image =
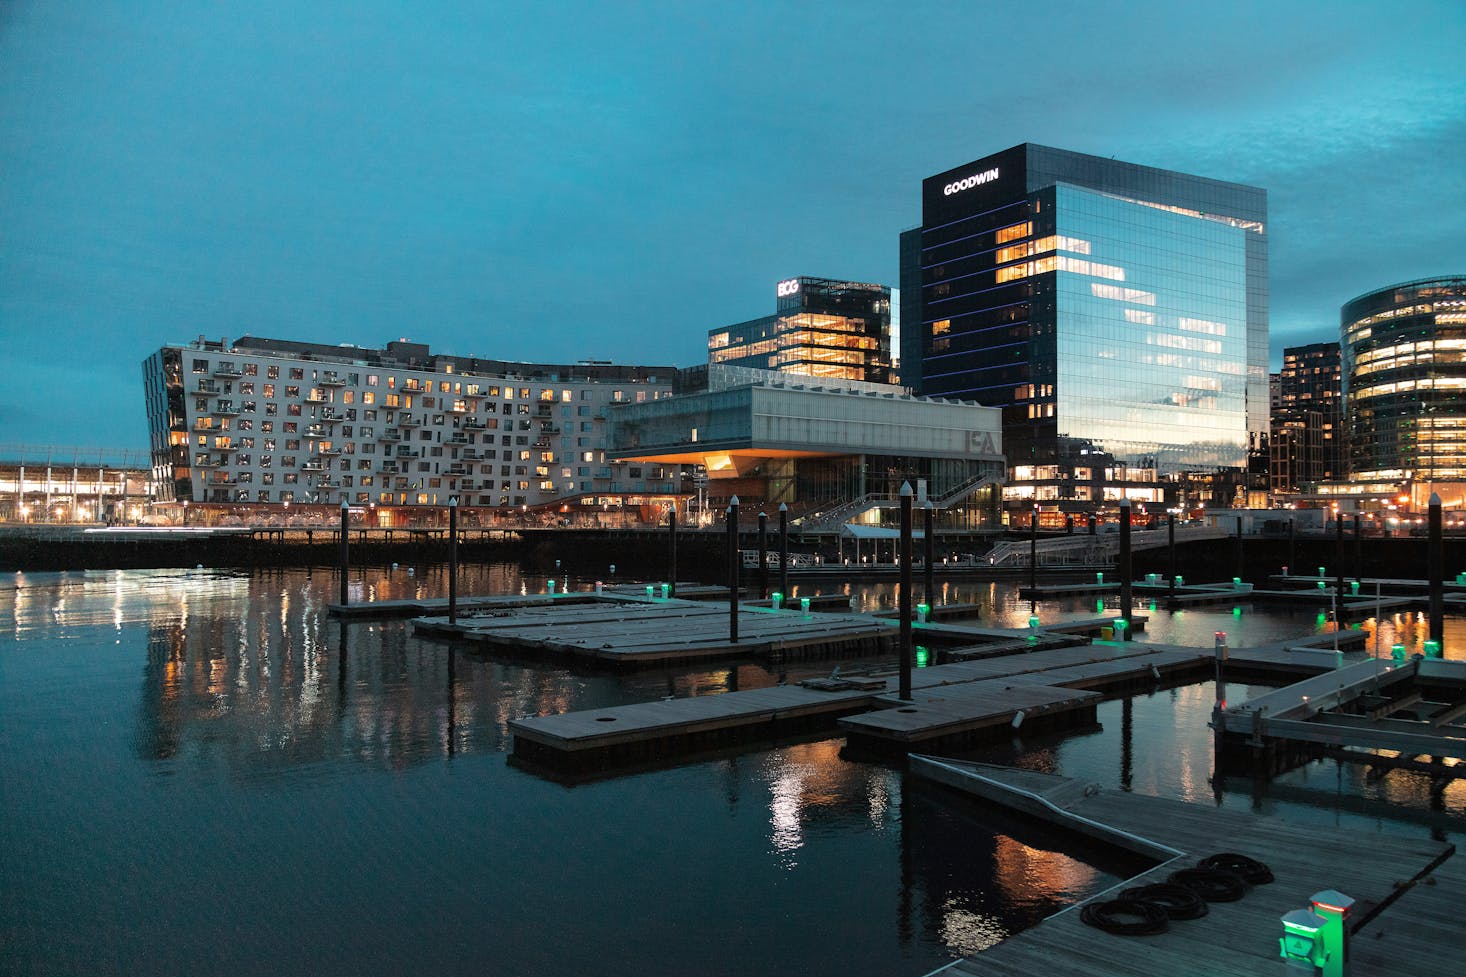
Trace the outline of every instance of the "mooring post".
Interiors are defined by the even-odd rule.
[[[1030,549],[1030,582],[1031,600],[1036,600],[1037,585],[1036,580],[1037,557],[1036,553],[1037,533],[1039,513],[1039,506],[1036,502],[1032,507],[1031,518]]]
[[[1236,520],[1235,554],[1236,576],[1240,579],[1245,579],[1246,574],[1245,569],[1243,538],[1243,518],[1239,515]]]
[[[758,544],[759,600],[767,599],[768,595],[767,540],[767,514],[761,511],[758,515]]]
[[[1336,511],[1335,515],[1336,531],[1336,542],[1335,563],[1336,567],[1335,621],[1336,630],[1342,626],[1343,616],[1342,614],[1345,590],[1344,567],[1345,562],[1344,543],[1343,514]]]
[[[1120,523],[1120,537],[1119,568],[1121,594],[1120,595],[1120,617],[1125,623],[1121,630],[1120,640],[1125,641],[1131,640],[1132,592],[1131,537],[1132,526],[1131,501],[1127,498],[1122,498],[1119,503]]]
[[[911,602],[912,518],[913,491],[909,482],[903,482],[900,491],[901,522],[900,529],[900,583],[899,606],[900,635],[899,644],[900,665],[899,678],[899,698],[910,701],[912,679],[911,672],[912,650]]]
[[[931,500],[927,499],[923,506],[924,556],[924,601],[928,608],[928,616],[935,607],[934,564],[934,507]]]
[[[1065,531],[1066,535],[1072,535],[1074,530],[1074,519],[1072,514],[1066,516],[1065,523]]]
[[[669,560],[668,575],[669,585],[668,596],[675,598],[676,592],[677,570],[678,566],[677,559],[677,507],[674,501],[669,508]]]
[[[1439,495],[1433,492],[1429,498],[1428,519],[1429,626],[1430,640],[1436,643],[1437,654],[1444,655],[1443,636],[1443,571],[1444,567],[1442,517],[1442,503]]]
[[[1176,576],[1176,541],[1175,537],[1176,525],[1176,516],[1174,512],[1169,512],[1168,517],[1169,578],[1168,595],[1173,600],[1175,596]]]
[[[1290,517],[1288,521],[1288,544],[1289,560],[1288,565],[1291,569],[1297,566],[1296,557],[1296,532],[1295,519]]]
[[[779,509],[779,541],[780,563],[780,593],[786,603],[791,599],[788,587],[788,570],[789,562],[788,539],[788,509],[787,504],[781,503]]]
[[[727,530],[729,605],[729,634],[731,643],[738,643],[738,611],[740,584],[741,557],[738,544],[738,517],[739,500],[735,494],[731,499],[727,511]]]
[[[349,510],[347,501],[343,498],[340,508],[340,530],[339,553],[340,573],[339,602],[344,608],[348,603],[349,542],[348,537],[348,530]]]
[[[452,496],[449,501],[449,557],[448,580],[448,619],[450,624],[456,623],[456,610],[458,555],[457,545],[458,541],[458,517],[457,496]]]
[[[1360,514],[1356,513],[1353,518],[1354,558],[1354,575],[1356,580],[1362,584],[1363,576],[1362,547],[1361,518]]]
[[[1093,536],[1097,534],[1097,516],[1093,513],[1089,513],[1087,519],[1088,531],[1088,535]]]

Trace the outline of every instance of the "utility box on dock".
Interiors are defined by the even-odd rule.
[[[1355,900],[1335,890],[1324,890],[1314,894],[1310,900],[1311,912],[1327,921],[1322,934],[1326,958],[1322,971],[1323,977],[1347,977],[1349,970],[1349,919]]]
[[[1287,963],[1286,972],[1290,975],[1320,977],[1327,957],[1322,933],[1329,923],[1324,918],[1307,909],[1296,909],[1281,916],[1284,933],[1280,940],[1281,956]]]

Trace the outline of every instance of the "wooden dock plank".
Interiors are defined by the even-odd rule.
[[[1206,918],[1173,922],[1167,933],[1143,937],[1120,937],[1083,924],[1076,905],[939,973],[981,975],[1071,973],[1102,975],[1244,975],[1278,972],[1278,918],[1288,910],[1305,906],[1312,892],[1331,887],[1362,901],[1386,902],[1398,894],[1397,882],[1419,877],[1454,848],[1440,841],[1347,831],[1327,826],[1300,825],[1161,798],[1094,789],[1084,790],[1068,812],[1035,805],[1025,797],[1036,792],[1035,780],[1049,775],[929,758],[913,758],[913,770],[953,786],[983,781],[978,793],[993,799],[1013,787],[1006,804],[1103,839],[1116,833],[1184,853],[1127,882],[1126,886],[1162,880],[1178,867],[1217,851],[1235,851],[1265,862],[1276,876],[1273,883],[1255,888],[1238,902],[1210,904]],[[1466,873],[1449,858],[1431,871],[1431,878],[1445,885],[1413,885],[1354,938],[1352,964],[1355,977],[1395,974],[1441,977],[1459,972],[1459,962],[1440,950],[1459,941],[1459,927],[1441,922],[1453,919],[1466,892]],[[1368,852],[1366,857],[1340,859],[1339,851]]]

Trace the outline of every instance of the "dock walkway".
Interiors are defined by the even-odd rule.
[[[1220,851],[1244,854],[1268,865],[1276,881],[1255,887],[1239,901],[1211,903],[1206,917],[1172,922],[1167,933],[1121,937],[1084,924],[1079,903],[986,950],[935,971],[945,977],[1029,977],[1044,973],[1170,977],[1178,974],[1236,977],[1283,972],[1279,956],[1280,916],[1306,906],[1313,893],[1332,888],[1356,899],[1351,960],[1353,977],[1455,977],[1461,970],[1454,951],[1460,940],[1459,907],[1466,894],[1466,869],[1451,857],[1455,846],[1439,841],[1302,825],[1168,799],[1110,790],[1069,778],[978,763],[912,756],[912,773],[1080,834],[1157,860],[1160,864],[1115,889],[1164,881],[1170,873]],[[1117,891],[1107,890],[1084,902],[1113,899]]]

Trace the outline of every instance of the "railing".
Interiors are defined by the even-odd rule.
[[[347,382],[345,378],[334,372],[326,372],[321,375],[318,381],[321,385],[328,386],[345,386]]]
[[[242,370],[234,363],[222,362],[217,364],[213,372],[214,376],[230,378],[239,378],[244,375]]]

